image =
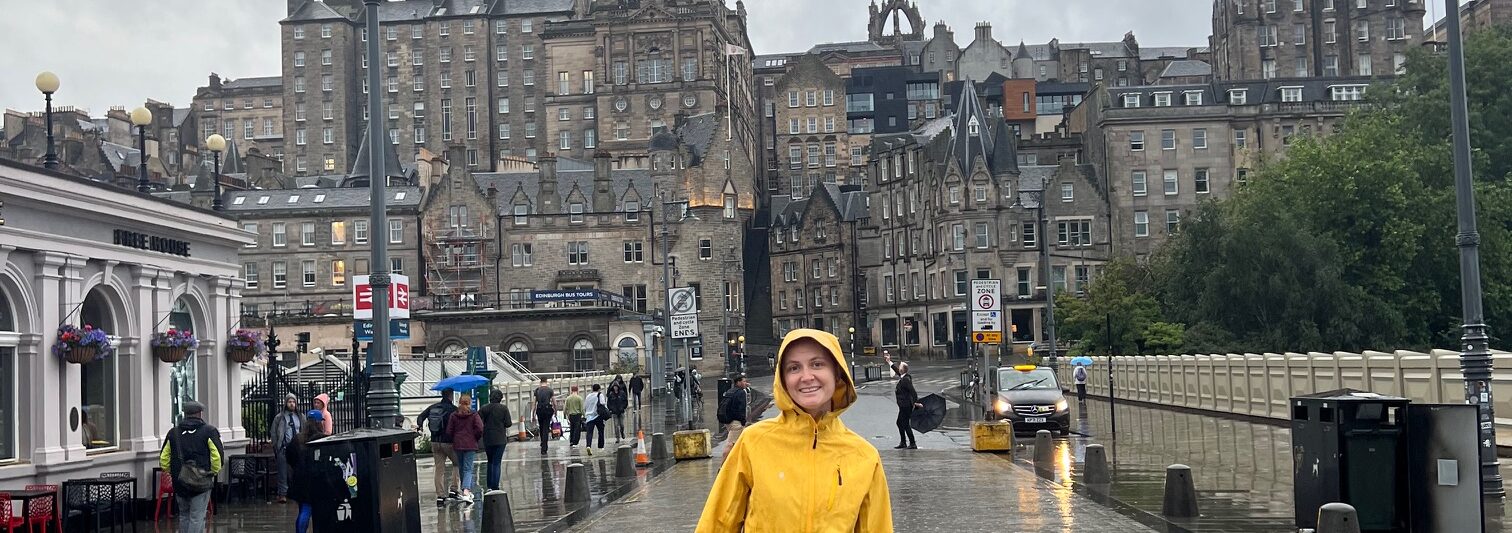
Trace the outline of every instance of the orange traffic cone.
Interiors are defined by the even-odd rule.
[[[652,464],[644,438],[644,431],[637,431],[637,440],[635,460],[637,466],[649,466]]]
[[[523,414],[520,418],[520,429],[518,437],[518,442],[525,442],[529,441],[529,438],[526,421],[526,418]]]

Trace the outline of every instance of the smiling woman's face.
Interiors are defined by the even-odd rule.
[[[817,341],[804,340],[791,343],[782,357],[782,371],[784,387],[788,394],[799,407],[812,415],[817,419],[830,410],[836,387],[836,366],[833,358]]]

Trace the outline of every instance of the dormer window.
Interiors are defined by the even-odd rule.
[[[584,222],[584,205],[581,203],[572,203],[569,205],[570,223],[580,223]]]
[[[1131,93],[1129,94],[1124,94],[1122,98],[1124,108],[1141,108],[1140,95],[1135,93]]]
[[[1169,107],[1171,104],[1171,92],[1158,92],[1154,94],[1154,107]]]
[[[1228,93],[1229,95],[1229,103],[1232,105],[1247,105],[1247,90],[1243,89],[1230,89]]]

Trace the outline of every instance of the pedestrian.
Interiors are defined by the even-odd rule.
[[[554,390],[549,387],[547,378],[541,378],[538,387],[533,391],[532,410],[535,415],[539,431],[540,443],[540,449],[542,456],[548,452],[549,441],[552,437],[551,432],[551,425],[556,415],[554,403]]]
[[[628,408],[628,392],[622,376],[616,376],[607,389],[608,406],[616,431],[616,443],[621,442],[625,437],[624,433],[625,429],[623,419],[625,413]]]
[[[300,505],[295,527],[296,533],[304,533],[308,528],[313,514],[318,513],[322,516],[316,522],[323,525],[334,518],[337,498],[332,493],[332,482],[327,479],[330,474],[328,466],[320,463],[315,457],[314,451],[308,444],[312,441],[328,436],[323,429],[323,413],[318,410],[310,410],[304,415],[305,421],[300,432],[284,451],[281,459],[292,466],[292,472],[289,496]]]
[[[796,524],[808,524],[807,531],[841,531],[892,532],[893,526],[889,489],[877,448],[845,426],[839,415],[857,401],[857,393],[837,337],[829,333],[811,329],[798,329],[788,333],[776,357],[778,364],[772,394],[781,414],[745,429],[749,434],[736,441],[707,498],[697,529],[701,533],[744,531],[776,531],[793,529]]]
[[[592,456],[593,438],[597,428],[598,440],[598,448],[602,450],[605,445],[606,422],[611,415],[607,400],[603,393],[599,384],[593,384],[590,392],[584,401],[586,437],[584,441],[584,447]]]
[[[644,381],[639,374],[634,374],[629,383],[629,391],[635,401],[635,405],[636,411],[640,409],[642,400],[641,396],[645,386]]]
[[[476,455],[483,441],[485,428],[483,420],[472,408],[472,395],[465,393],[459,397],[457,408],[450,416],[445,429],[451,442],[460,468],[461,490],[460,501],[470,506],[474,501],[473,489],[475,485],[475,477]]]
[[[430,447],[433,460],[433,482],[437,497],[436,501],[437,505],[444,505],[447,500],[459,498],[459,494],[452,482],[447,462],[449,460],[454,468],[459,464],[449,435],[446,430],[451,414],[457,410],[457,406],[453,403],[454,392],[450,390],[444,390],[441,400],[427,407],[417,418],[417,424],[430,432]]]
[[[334,433],[333,428],[333,419],[328,409],[330,400],[327,394],[322,393],[316,396],[312,403],[313,409],[321,411],[323,417],[322,426],[325,434],[330,435]]]
[[[744,374],[736,376],[732,388],[723,395],[717,416],[720,423],[726,426],[727,433],[726,442],[730,444],[725,453],[725,459],[728,458],[729,451],[738,439],[741,432],[748,422],[748,412],[750,403],[749,392],[749,380]]]
[[[900,444],[894,449],[917,449],[915,437],[911,424],[911,419],[914,409],[922,407],[915,388],[906,362],[893,363],[888,355],[884,355],[884,359],[899,377],[898,381],[895,386],[895,398],[899,411],[896,422],[900,435]]]
[[[497,389],[492,389],[490,396],[490,402],[479,411],[484,423],[484,445],[487,456],[487,487],[491,490],[499,490],[501,486],[502,462],[509,436],[508,429],[513,423],[512,416],[507,406],[502,403],[502,393]]]
[[[291,464],[284,459],[287,446],[291,444],[301,431],[304,417],[297,409],[297,398],[294,394],[290,393],[285,396],[283,408],[270,424],[270,435],[277,472],[277,481],[276,490],[278,503],[286,503],[288,493]]]
[[[1084,402],[1086,394],[1086,387],[1088,375],[1085,365],[1075,365],[1073,373],[1078,402]]]
[[[571,386],[569,395],[566,399],[564,409],[569,422],[570,447],[577,447],[580,435],[583,429],[584,414],[584,399],[578,386]]]
[[[182,409],[183,418],[166,436],[159,457],[162,470],[169,473],[175,488],[175,497],[180,510],[178,533],[202,533],[207,530],[205,522],[212,491],[222,467],[224,448],[218,429],[203,420],[204,405],[194,400],[184,403]]]

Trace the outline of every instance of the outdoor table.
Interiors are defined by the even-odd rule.
[[[228,484],[234,479],[243,479],[250,483],[256,483],[262,495],[269,496],[274,489],[269,482],[271,476],[276,476],[274,460],[276,454],[270,453],[248,453],[229,456],[226,468],[228,472]]]
[[[0,489],[0,493],[9,493],[12,501],[20,502],[21,515],[30,521],[30,501],[44,499],[51,499],[53,512],[58,522],[58,530],[62,532],[62,510],[59,504],[58,491],[30,490],[14,490]],[[12,515],[18,514],[15,510],[18,507],[13,507]]]
[[[104,494],[109,496],[104,500],[110,504],[111,524],[111,530],[114,531],[120,522],[116,509],[116,504],[124,504],[127,515],[126,520],[131,523],[132,531],[136,532],[136,526],[134,514],[131,509],[131,500],[136,493],[136,478],[131,476],[124,477],[106,477],[75,479],[68,480],[63,483],[62,489],[66,495],[68,487],[82,487],[90,496],[91,501],[101,501],[95,498],[95,494]],[[116,489],[129,486],[130,491],[129,496],[123,500],[117,496],[123,494]],[[95,492],[95,488],[105,489],[100,493]]]

